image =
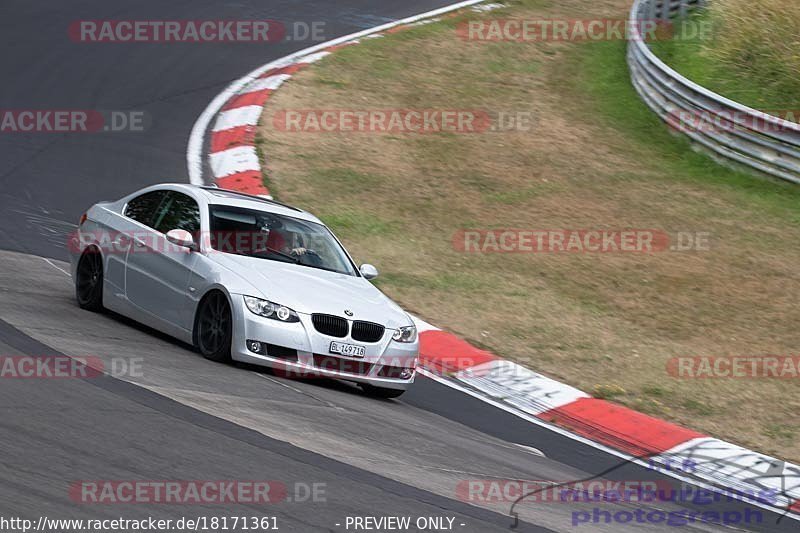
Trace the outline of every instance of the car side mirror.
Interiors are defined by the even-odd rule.
[[[377,269],[373,265],[369,264],[362,264],[359,270],[363,277],[369,280],[376,278],[379,274]]]
[[[196,251],[198,248],[191,233],[187,231],[179,229],[172,229],[166,235],[166,239],[170,242],[179,246],[185,247],[191,250]]]

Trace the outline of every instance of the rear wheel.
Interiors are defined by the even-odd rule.
[[[196,339],[199,350],[204,357],[210,360],[218,362],[231,362],[232,315],[226,296],[220,292],[213,292],[203,299],[198,310]]]
[[[102,257],[99,251],[94,249],[88,249],[82,255],[79,261],[76,273],[76,296],[79,306],[84,309],[96,312],[103,310],[102,300],[103,294],[103,272]]]
[[[360,386],[366,395],[374,398],[387,399],[392,399],[401,396],[406,390],[402,390],[385,388],[362,383]]]

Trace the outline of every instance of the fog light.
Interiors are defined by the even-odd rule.
[[[262,350],[262,344],[258,341],[247,341],[247,343],[248,349],[252,352],[261,354]]]
[[[400,379],[409,379],[411,378],[413,374],[413,370],[411,369],[405,369],[400,372]]]

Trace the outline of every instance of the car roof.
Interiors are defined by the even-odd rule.
[[[240,207],[282,215],[322,224],[320,220],[311,213],[287,204],[282,203],[267,197],[253,195],[238,191],[211,186],[200,186],[181,183],[169,183],[155,188],[184,189],[189,189],[204,196],[208,204]]]

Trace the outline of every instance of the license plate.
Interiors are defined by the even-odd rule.
[[[336,342],[331,342],[329,350],[332,353],[355,358],[363,358],[365,355],[365,347],[356,345]]]

